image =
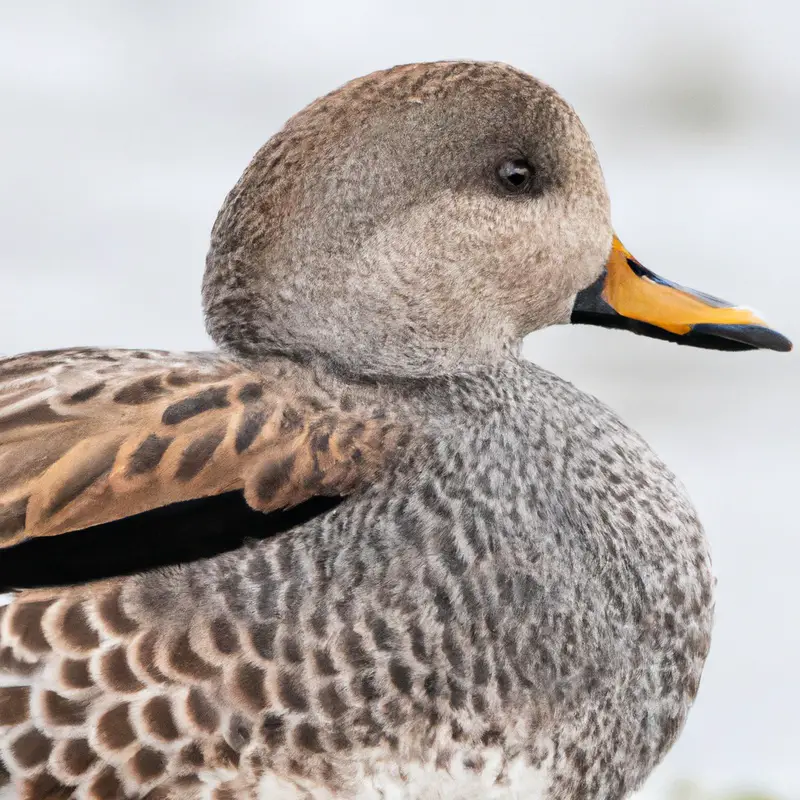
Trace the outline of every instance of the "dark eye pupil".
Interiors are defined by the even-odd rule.
[[[525,188],[529,184],[532,174],[532,169],[529,163],[524,159],[511,159],[501,163],[497,171],[498,177],[500,181],[507,189],[518,190]]]

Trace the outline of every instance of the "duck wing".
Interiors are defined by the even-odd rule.
[[[0,588],[18,589],[0,601],[0,797],[43,798],[175,797],[190,800],[212,790],[205,785],[228,781],[217,797],[244,796],[238,770],[239,754],[259,724],[273,738],[284,732],[283,707],[271,684],[280,669],[285,705],[299,708],[305,701],[292,682],[295,663],[270,654],[267,626],[232,616],[226,606],[217,617],[197,608],[189,584],[178,580],[178,571],[147,569],[195,559],[240,546],[244,538],[273,535],[332,510],[331,499],[354,492],[378,475],[392,449],[403,445],[399,426],[380,411],[323,391],[305,369],[277,364],[256,373],[217,354],[82,349],[29,354],[0,361]],[[147,601],[151,587],[173,587],[171,598],[156,593]],[[268,594],[271,609],[279,614],[281,593]],[[213,584],[216,568],[209,564],[199,570]]]
[[[256,373],[218,354],[94,349],[75,349],[32,353],[0,360],[0,548],[38,537],[49,537],[108,523],[178,503],[240,491],[249,507],[263,513],[293,507],[315,496],[345,496],[375,476],[401,437],[400,426],[378,408],[357,408],[348,397],[333,397],[294,368],[277,365]]]

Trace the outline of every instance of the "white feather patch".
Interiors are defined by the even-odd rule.
[[[546,797],[550,782],[548,765],[536,769],[520,758],[506,764],[505,780],[497,781],[502,769],[503,758],[499,750],[488,750],[483,753],[485,768],[479,773],[464,768],[457,756],[448,770],[439,769],[433,764],[406,764],[401,767],[395,763],[375,763],[370,773],[363,776],[360,789],[354,796],[356,800],[476,800],[540,800]],[[274,775],[263,776],[259,786],[258,800],[335,800],[339,795],[326,788],[288,782]]]

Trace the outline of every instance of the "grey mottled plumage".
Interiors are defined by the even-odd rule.
[[[0,540],[7,544],[82,529],[180,501],[243,490],[252,507],[270,512],[321,494],[348,496],[342,503],[287,531],[213,558],[72,587],[21,591],[2,612],[0,636],[0,759],[12,796],[27,798],[424,798],[621,798],[640,785],[677,736],[695,697],[709,643],[713,600],[709,556],[701,527],[682,487],[643,441],[597,400],[516,356],[520,338],[533,329],[568,320],[575,294],[600,275],[612,241],[608,202],[594,150],[574,113],[549,87],[503,64],[441,63],[398,68],[353,82],[300,113],[260,151],[226,201],[214,229],[203,291],[209,328],[226,355],[76,350],[0,361]],[[492,183],[497,162],[521,154],[535,166],[535,183],[526,197],[506,196]]]

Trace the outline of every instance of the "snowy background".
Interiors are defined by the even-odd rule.
[[[595,139],[611,192],[616,230],[631,251],[651,269],[678,281],[756,308],[776,327],[797,341],[800,274],[797,265],[800,170],[800,62],[797,53],[800,6],[785,0],[520,2],[329,0],[235,0],[224,2],[8,0],[0,12],[0,353],[82,344],[198,349],[208,347],[200,314],[199,291],[208,232],[221,201],[252,155],[292,112],[349,78],[397,63],[452,58],[505,60],[550,82],[574,104]],[[603,398],[647,438],[685,481],[707,525],[720,583],[716,632],[700,695],[684,734],[643,793],[648,798],[701,796],[674,782],[685,778],[713,793],[760,786],[788,799],[800,797],[800,535],[796,507],[800,465],[800,363],[797,355],[710,353],[592,328],[561,328],[530,337],[527,355]]]

